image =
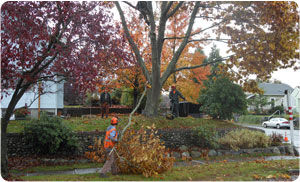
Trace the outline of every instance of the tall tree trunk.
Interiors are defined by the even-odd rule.
[[[158,116],[159,100],[160,100],[161,92],[161,85],[160,87],[159,85],[160,89],[154,89],[153,85],[152,84],[152,88],[148,90],[146,104],[143,114],[148,117],[154,117]]]
[[[1,174],[4,179],[8,176],[8,170],[7,165],[8,167],[7,149],[7,136],[6,134],[7,126],[9,119],[10,118],[4,117],[1,122]]]
[[[21,78],[18,82],[17,86],[10,101],[7,109],[5,113],[4,117],[1,121],[1,174],[3,178],[6,178],[8,175],[8,168],[7,145],[7,128],[10,118],[12,115],[14,111],[15,107],[21,98],[24,94],[27,89],[34,83],[30,82],[22,86],[22,84],[24,80],[22,79]]]

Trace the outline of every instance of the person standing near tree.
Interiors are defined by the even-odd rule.
[[[171,90],[169,94],[169,98],[171,99],[171,108],[172,114],[175,118],[179,116],[179,97],[180,97],[185,100],[185,97],[177,90],[175,85],[174,84],[171,86]]]
[[[102,92],[100,96],[101,112],[101,113],[103,119],[105,113],[107,119],[109,111],[109,106],[110,108],[112,104],[111,99],[111,97],[108,91],[108,88],[106,88],[105,87],[104,92]]]

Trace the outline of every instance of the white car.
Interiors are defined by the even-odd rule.
[[[268,121],[263,122],[262,125],[262,126],[266,128],[269,127],[276,127],[277,129],[284,128],[282,127],[290,128],[290,123],[287,119],[283,118],[273,118]]]

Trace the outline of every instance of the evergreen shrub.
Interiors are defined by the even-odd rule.
[[[57,117],[50,117],[43,113],[42,112],[40,120],[36,119],[31,120],[24,128],[24,134],[27,145],[31,147],[36,153],[43,154],[56,154],[61,152],[65,152],[74,153],[78,147],[77,139],[75,135],[72,131],[70,127],[63,123],[61,118]]]
[[[218,144],[217,142],[218,136],[219,136],[215,125],[208,123],[203,123],[202,125],[195,128],[196,133],[197,131],[198,140],[200,144],[200,147],[207,148],[218,148]]]

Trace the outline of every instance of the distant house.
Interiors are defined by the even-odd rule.
[[[43,84],[43,92],[45,93],[40,96],[40,107],[41,111],[43,111],[57,115],[58,111],[63,109],[64,105],[64,100],[63,96],[64,84],[63,82],[57,83],[52,82],[48,81]],[[33,87],[25,93],[24,94],[17,104],[15,108],[16,109],[24,107],[27,105],[32,117],[37,119],[38,113],[38,86]],[[11,90],[8,90],[9,95],[4,95],[2,100],[1,101],[1,109],[2,113],[1,114],[5,113],[5,112],[12,97],[14,90],[10,89]]]
[[[258,86],[264,91],[263,96],[265,96],[267,100],[268,104],[262,107],[263,110],[268,110],[274,107],[279,106],[283,106],[286,110],[287,108],[286,97],[284,92],[285,90],[289,90],[291,93],[294,89],[292,87],[286,84],[282,83],[281,84],[275,83],[259,83]],[[251,99],[258,96],[255,94],[248,94],[247,99]],[[254,106],[253,105],[249,105],[248,108],[249,111],[253,111],[254,110]]]
[[[293,111],[293,113],[299,113],[300,109],[300,86],[298,86],[291,92],[290,97],[291,97],[290,99],[290,103],[291,101],[290,106],[292,107]],[[285,96],[284,99],[284,105],[287,105],[287,96]]]

